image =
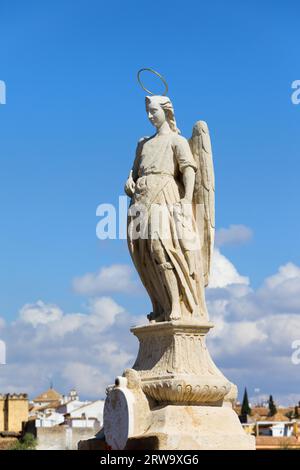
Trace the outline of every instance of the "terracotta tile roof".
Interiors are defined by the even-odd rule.
[[[34,412],[41,411],[48,409],[55,409],[60,407],[61,405],[60,401],[51,401],[47,404],[41,405],[34,405],[30,410],[30,412]]]
[[[290,421],[289,420],[287,416],[282,412],[280,411],[275,414],[275,415],[267,417],[268,421],[286,422]]]
[[[39,402],[43,402],[47,403],[48,402],[59,401],[62,399],[62,395],[52,388],[49,389],[38,396],[33,400],[34,403]]]
[[[268,416],[269,410],[267,407],[256,407],[252,408],[252,416],[255,416],[264,417]]]
[[[274,416],[269,416],[269,410],[266,408],[255,408],[254,407],[253,412],[251,417],[256,419],[258,421],[262,420],[265,421],[278,421],[285,422],[289,421],[289,418],[285,414],[294,409],[290,408],[279,408]]]
[[[284,437],[262,436],[257,436],[256,439],[256,448],[259,449],[284,449],[293,448],[300,449],[300,441],[294,436],[288,437]]]

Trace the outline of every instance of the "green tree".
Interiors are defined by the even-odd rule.
[[[269,416],[273,416],[277,413],[277,409],[273,399],[272,395],[270,395],[268,403],[269,408],[269,412],[268,414]]]
[[[31,450],[35,449],[37,442],[33,434],[29,433],[26,433],[21,439],[11,446],[9,450]]]
[[[251,415],[251,409],[249,403],[247,391],[246,387],[245,389],[242,404],[241,411],[241,415],[244,416]]]
[[[294,412],[291,410],[289,410],[285,415],[287,418],[291,420],[294,416]]]

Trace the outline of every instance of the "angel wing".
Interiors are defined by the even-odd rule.
[[[192,136],[189,142],[191,149],[197,165],[197,169],[195,179],[194,200],[195,204],[195,216],[201,242],[201,248],[203,264],[204,286],[208,286],[214,244],[215,224],[215,183],[213,162],[211,144],[208,126],[205,121],[197,121],[193,128]]]

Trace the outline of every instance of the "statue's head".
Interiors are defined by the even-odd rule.
[[[154,95],[150,96],[146,96],[145,103],[146,101],[146,110],[149,120],[158,130],[166,120],[167,121],[171,130],[176,133],[181,133],[177,127],[175,118],[174,109],[171,100],[167,96]]]

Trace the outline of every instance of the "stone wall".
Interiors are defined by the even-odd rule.
[[[3,395],[0,395],[0,432],[6,431],[5,430],[5,399]]]
[[[4,450],[8,450],[19,441],[18,440],[17,438],[8,437],[4,438],[0,437],[0,451]]]
[[[36,428],[36,434],[38,442],[37,450],[77,450],[79,441],[88,439],[93,438],[96,432],[94,428],[72,428],[63,424],[58,426],[51,427],[45,428]]]

